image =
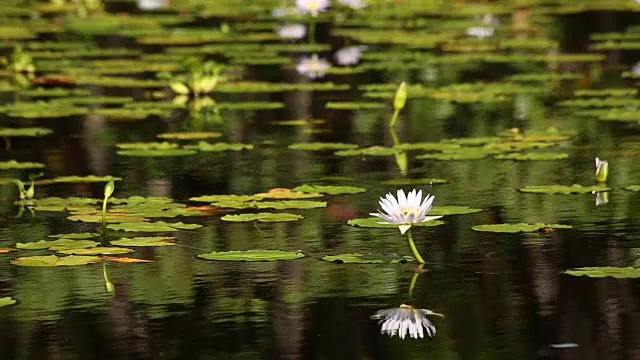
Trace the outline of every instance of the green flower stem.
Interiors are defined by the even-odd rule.
[[[396,109],[394,112],[392,117],[388,126],[390,127],[394,127],[395,124],[399,115],[400,109]]]
[[[103,199],[102,212],[102,223],[103,227],[104,227],[106,223],[107,205],[108,197],[105,196],[104,201]]]
[[[408,238],[409,244],[413,253],[415,258],[419,261],[420,264],[425,264],[425,262],[419,253],[415,245],[412,235],[412,231],[410,228],[407,233],[408,234]]]

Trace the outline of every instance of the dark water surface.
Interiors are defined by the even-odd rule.
[[[119,176],[114,197],[156,196],[195,206],[188,198],[210,194],[251,194],[306,184],[348,185],[367,188],[363,194],[326,196],[327,208],[285,211],[303,215],[304,220],[282,223],[234,223],[220,220],[222,213],[178,218],[182,222],[203,224],[202,228],[161,235],[174,236],[179,246],[139,248],[132,256],[154,262],[141,264],[107,263],[108,275],[117,292],[106,293],[101,263],[74,267],[24,267],[9,263],[15,257],[50,254],[46,250],[0,253],[0,297],[11,296],[18,303],[0,308],[0,359],[612,359],[640,359],[640,285],[637,279],[572,277],[562,272],[576,267],[637,267],[640,260],[640,198],[622,187],[640,184],[640,123],[604,121],[576,114],[579,109],[557,105],[580,89],[637,88],[637,81],[619,76],[640,59],[636,50],[593,51],[592,33],[622,32],[637,23],[640,6],[633,1],[582,2],[562,12],[560,2],[526,2],[521,7],[505,2],[464,3],[398,0],[367,9],[320,14],[314,39],[325,46],[318,54],[340,69],[332,55],[346,44],[367,44],[360,65],[377,64],[354,74],[331,73],[312,81],[294,67],[305,51],[280,54],[289,60],[277,65],[244,65],[237,81],[266,81],[280,83],[330,82],[349,85],[349,90],[211,94],[217,102],[267,101],[284,103],[284,108],[272,110],[221,110],[219,121],[183,109],[135,121],[97,114],[38,119],[0,114],[1,127],[37,126],[52,129],[54,134],[38,138],[12,138],[1,159],[46,163],[44,178],[89,174]],[[407,151],[406,166],[394,156],[340,157],[330,152],[288,150],[289,144],[318,141],[392,147],[395,134],[401,143],[436,142],[449,138],[494,136],[510,128],[537,131],[553,127],[576,134],[549,150],[569,153],[569,158],[555,161],[514,161],[493,159],[446,161],[415,159],[422,151]],[[416,264],[338,264],[320,260],[325,255],[357,252],[411,255],[405,238],[396,230],[350,227],[345,222],[378,210],[378,198],[400,187],[383,182],[403,178],[442,178],[447,184],[401,186],[406,190],[416,187],[436,196],[435,204],[468,206],[484,210],[475,214],[446,216],[444,225],[412,230],[427,265],[409,294]],[[409,98],[392,135],[387,128],[396,86],[403,81],[433,89],[457,83],[498,82],[516,73],[578,74],[575,79],[546,82],[549,91],[508,93],[501,101],[459,101],[424,95]],[[45,239],[48,235],[96,231],[97,224],[69,221],[65,212],[25,211],[19,218],[18,194],[13,184],[1,185],[0,248]],[[205,152],[183,157],[129,157],[116,155],[116,143],[154,141],[159,133],[176,131],[221,131],[222,141],[254,144],[254,151]],[[423,57],[456,54],[447,45],[489,44],[515,38],[557,41],[558,49],[511,50],[499,47],[496,54],[604,54],[602,60],[569,62],[433,61]],[[237,15],[206,4],[203,10],[185,1],[183,10],[212,14],[195,18],[190,26],[217,29],[225,22],[235,29],[263,26],[269,32],[284,20],[272,18],[269,9],[280,1],[234,1]],[[431,339],[403,339],[380,334],[380,326],[371,314],[406,303],[445,315],[430,318],[438,333]],[[608,203],[596,206],[596,194],[529,194],[516,191],[524,186],[558,184],[593,185],[596,155],[610,162]],[[299,260],[259,263],[206,261],[195,256],[210,251],[265,249],[302,250],[307,256]],[[390,39],[399,28],[424,36],[449,28],[456,35],[429,46],[340,36],[340,31],[358,29],[387,31]],[[165,45],[138,45],[133,36],[103,35],[80,37],[75,32],[38,34],[38,41],[97,41],[102,48],[127,47],[162,54]],[[104,183],[38,184],[35,197],[102,197]],[[505,234],[473,231],[472,225],[522,222],[572,225],[549,233]],[[93,95],[133,97],[137,101],[149,101],[149,89],[65,84],[67,88],[89,89]],[[485,10],[495,10],[495,35],[476,40],[465,31]],[[371,110],[326,109],[328,101],[367,101],[385,104],[383,108]],[[376,83],[394,84],[390,97],[366,98],[357,86]],[[33,100],[10,91],[0,93],[0,105]],[[106,11],[139,13],[133,3],[110,3]],[[27,179],[35,170],[2,170],[2,178]],[[276,125],[277,120],[325,120],[300,126]],[[265,43],[307,45],[309,37],[296,41],[269,39]],[[63,74],[73,80],[72,71],[37,70],[38,76]],[[208,57],[233,64],[234,56],[204,53]],[[7,57],[16,41],[7,38],[2,49]],[[126,77],[154,79],[152,71]],[[634,94],[625,110],[638,108]],[[46,59],[35,57],[36,67],[44,68]],[[422,54],[418,61],[406,60],[411,53]],[[171,95],[168,87],[155,89]],[[309,16],[295,20],[307,24]]]

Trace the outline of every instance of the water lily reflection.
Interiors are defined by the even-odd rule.
[[[361,54],[367,47],[363,45],[358,46],[351,46],[345,47],[337,51],[334,55],[337,63],[344,66],[357,64],[360,60]]]
[[[418,190],[414,189],[406,195],[404,191],[401,189],[397,191],[397,198],[390,193],[387,194],[386,197],[381,197],[379,203],[384,212],[370,213],[370,215],[382,218],[387,221],[377,222],[381,224],[391,224],[398,225],[400,231],[403,235],[413,224],[437,219],[442,216],[426,216],[432,207],[435,196],[427,194],[422,201],[422,190]]]
[[[288,24],[282,26],[278,28],[277,32],[279,36],[285,39],[297,40],[303,38],[306,34],[306,29],[305,25],[299,24]]]
[[[608,192],[596,192],[596,196],[595,203],[596,206],[606,205],[608,202]]]
[[[380,310],[370,318],[379,320],[382,325],[381,330],[381,334],[385,334],[391,336],[399,336],[402,340],[408,335],[413,339],[424,338],[425,332],[428,337],[436,336],[436,328],[427,317],[427,315],[434,315],[442,317],[442,315],[425,309],[418,309],[406,304],[403,304],[396,308],[393,308]]]
[[[327,60],[323,58],[319,58],[317,54],[314,54],[310,57],[303,57],[297,65],[296,70],[301,74],[313,79],[319,78],[324,76],[331,66],[331,65]]]
[[[329,0],[296,0],[296,6],[299,12],[303,14],[309,14],[314,17],[317,17],[318,13],[326,11],[329,8],[330,4]]]

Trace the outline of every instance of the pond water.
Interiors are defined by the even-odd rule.
[[[0,158],[0,359],[640,359],[640,102],[637,96],[640,5],[633,0],[573,1],[336,0],[326,9],[324,2],[281,0],[175,1],[3,1],[0,5],[0,133],[6,142]],[[436,197],[429,215],[444,215],[401,234],[397,226],[360,221],[381,209],[380,196],[416,189]],[[426,264],[420,265],[407,240],[410,233]],[[402,326],[415,330],[414,315],[424,338],[413,338]],[[394,325],[374,315],[387,314],[403,323]]]

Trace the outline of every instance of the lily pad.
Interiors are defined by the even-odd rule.
[[[142,259],[136,258],[126,257],[110,256],[102,256],[102,259],[107,261],[121,263],[149,263],[154,262],[151,260]]]
[[[377,223],[385,220],[377,217],[369,217],[367,218],[359,218],[348,220],[347,224],[352,226],[374,228],[398,229],[398,225],[388,224],[383,224]],[[438,220],[434,219],[429,221],[418,223],[413,224],[412,226],[426,227],[431,227],[445,224],[445,222]]]
[[[634,191],[639,192],[640,190],[640,185],[633,185],[623,188],[630,191]]]
[[[27,128],[0,128],[0,136],[7,137],[36,137],[50,134],[54,131],[44,128],[32,127]]]
[[[63,176],[54,178],[53,181],[57,182],[70,183],[85,183],[98,182],[119,181],[123,179],[119,177],[109,176],[104,176],[88,175],[86,176]]]
[[[613,277],[614,278],[640,278],[640,268],[632,267],[584,267],[582,268],[577,268],[568,270],[564,272],[569,275],[576,276],[585,276],[595,278]]]
[[[135,250],[121,247],[94,247],[92,248],[77,248],[58,250],[57,252],[61,254],[70,255],[116,255],[130,253]]]
[[[164,150],[177,149],[180,145],[176,143],[164,142],[136,142],[132,143],[120,143],[115,145],[120,149],[129,150],[135,149],[140,150]]]
[[[100,243],[94,241],[86,240],[62,239],[48,241],[47,240],[43,240],[35,242],[23,243],[17,243],[15,248],[33,250],[46,249],[53,250],[53,251],[70,249],[91,248],[96,246]]]
[[[290,260],[298,259],[306,256],[300,251],[267,250],[247,250],[245,251],[240,251],[214,252],[196,255],[200,258],[208,260],[229,261],[267,261]]]
[[[197,140],[204,139],[217,138],[222,136],[222,132],[174,132],[172,133],[166,133],[158,134],[157,137],[163,139],[186,140]]]
[[[168,149],[166,150],[121,150],[117,151],[117,154],[122,156],[143,157],[162,157],[183,156],[195,155],[198,151],[187,149]]]
[[[462,138],[458,138],[444,139],[440,142],[456,144],[466,146],[481,146],[490,143],[500,142],[503,141],[503,138],[494,136],[495,137],[480,137]]]
[[[98,233],[90,233],[84,232],[86,233],[70,233],[58,234],[50,235],[47,237],[54,238],[75,239],[89,239],[95,237],[99,235]]]
[[[366,148],[359,148],[355,149],[345,150],[336,151],[334,154],[338,156],[358,156],[362,157],[367,156],[392,156],[401,153],[401,150],[379,146],[374,146]]]
[[[250,144],[232,143],[234,144],[222,142],[214,143],[209,143],[201,141],[196,145],[189,145],[185,146],[185,149],[189,149],[198,150],[204,152],[210,152],[231,151],[254,150],[254,145]]]
[[[16,304],[16,300],[10,297],[4,297],[0,298],[0,307]]]
[[[360,110],[369,109],[367,110],[380,109],[386,107],[386,104],[383,102],[327,102],[325,106],[327,109],[350,110]]]
[[[328,255],[321,258],[321,260],[342,264],[345,263],[368,264],[378,264],[389,263],[393,264],[397,263],[404,264],[415,260],[410,256],[404,256],[396,254],[369,254],[349,253],[344,254],[334,255]]]
[[[185,230],[201,228],[203,225],[195,224],[186,224],[181,222],[175,223],[169,223],[161,221],[157,222],[138,222],[124,223],[110,224],[106,227],[113,230],[125,231],[138,232],[171,232],[181,230]]]
[[[431,142],[422,142],[420,143],[402,143],[394,146],[395,149],[404,150],[427,150],[434,151],[453,150],[461,149],[461,145],[451,143]]]
[[[88,256],[72,255],[61,257],[54,255],[49,255],[47,256],[38,256],[20,257],[11,261],[11,264],[23,266],[42,266],[46,267],[55,266],[76,266],[89,264],[97,262],[101,260],[101,258],[97,256]]]
[[[265,193],[258,193],[253,195],[253,198],[257,200],[262,199],[298,199],[313,198],[322,197],[323,195],[318,192],[314,192],[310,191],[308,192],[300,190],[295,190],[284,188],[276,188],[272,189]]]
[[[529,193],[563,194],[584,193],[600,192],[603,191],[608,191],[612,189],[604,185],[598,185],[586,186],[575,184],[570,186],[564,185],[551,185],[533,186],[529,186],[519,189],[519,191]]]
[[[460,161],[465,160],[476,160],[484,158],[488,156],[491,153],[483,148],[472,147],[474,148],[462,148],[455,150],[445,150],[441,153],[429,153],[416,156],[416,159],[425,160],[445,160],[443,161],[458,160]]]
[[[250,213],[252,214],[247,214],[225,215],[220,219],[224,221],[241,222],[257,221],[262,222],[283,222],[299,220],[305,217],[296,214],[284,213]]]
[[[473,226],[472,229],[477,231],[492,232],[510,233],[525,232],[534,232],[544,228],[551,228],[555,229],[560,228],[572,228],[568,225],[554,224],[548,224],[538,223],[534,224],[520,223],[515,223],[513,224],[493,224],[481,225]]]
[[[292,150],[302,150],[317,151],[336,150],[340,150],[353,149],[358,148],[358,145],[354,144],[339,143],[317,142],[311,142],[307,143],[290,144],[288,148]]]
[[[435,178],[399,178],[397,179],[393,179],[382,182],[382,184],[391,185],[411,185],[426,184],[430,185],[439,184],[444,184],[448,183],[448,180]]]
[[[503,154],[499,154],[494,157],[495,159],[504,160],[530,161],[541,160],[558,160],[565,159],[570,155],[566,153],[543,152],[535,153],[528,152],[530,153],[517,153]]]
[[[257,199],[252,195],[203,195],[205,196],[193,197],[188,200],[194,201],[205,202],[246,202],[251,201]]]
[[[482,209],[474,208],[463,206],[435,206],[429,211],[429,215],[437,216],[452,215],[459,215],[475,213],[483,211]]]
[[[293,190],[306,193],[322,193],[331,195],[346,194],[354,194],[364,192],[367,190],[365,188],[350,186],[341,186],[319,185],[312,185],[306,184],[294,188]]]
[[[127,246],[140,247],[146,247],[169,246],[173,246],[178,245],[172,241],[176,237],[134,237],[132,238],[123,238],[116,240],[110,241],[111,245],[129,247]]]
[[[46,166],[45,165],[41,163],[31,162],[18,162],[14,160],[4,162],[0,162],[0,170],[13,169],[22,169],[39,168],[43,168]]]

